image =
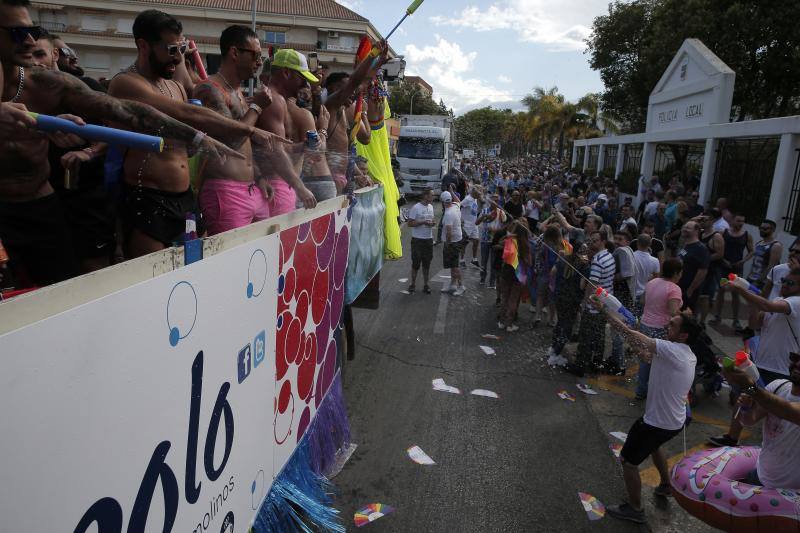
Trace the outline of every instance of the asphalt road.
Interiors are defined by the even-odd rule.
[[[514,333],[498,332],[494,311],[495,292],[478,286],[478,269],[469,266],[464,297],[439,294],[447,272],[441,269],[441,247],[435,247],[433,295],[401,293],[408,285],[397,280],[410,276],[410,255],[384,266],[381,276],[381,303],[379,311],[355,310],[356,359],[345,364],[344,382],[354,442],[359,446],[334,482],[339,492],[337,502],[349,531],[354,531],[353,512],[370,503],[386,503],[397,511],[358,530],[447,532],[710,531],[705,525],[686,514],[671,500],[655,507],[650,487],[643,488],[650,526],[639,526],[607,517],[589,522],[577,495],[585,491],[607,505],[619,503],[624,493],[620,466],[608,447],[615,441],[608,431],[626,431],[644,408],[632,401],[632,383],[622,378],[591,381],[600,394],[588,397],[576,389],[577,378],[546,366],[543,359],[549,345],[550,328],[531,329],[527,304],[520,312],[522,329]],[[716,410],[688,431],[689,447],[700,444],[708,435],[721,432],[727,412],[722,399],[708,400],[706,409]],[[412,462],[405,451],[414,444],[422,448],[437,464],[425,467]],[[461,390],[459,395],[433,390],[431,382],[438,377]],[[472,389],[487,389],[498,393],[499,399],[470,395]],[[668,455],[681,454],[683,443],[678,437],[669,446]],[[563,401],[556,392],[566,388],[577,401]],[[478,347],[482,344],[495,348],[496,355],[486,356]],[[644,483],[658,483],[651,467]],[[481,339],[483,333],[499,334],[500,340]]]

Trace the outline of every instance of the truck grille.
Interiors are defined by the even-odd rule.
[[[427,175],[432,172],[428,169],[413,169],[413,168],[408,170],[408,173],[418,175]]]

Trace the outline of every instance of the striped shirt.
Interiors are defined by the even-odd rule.
[[[613,285],[616,268],[615,261],[611,253],[606,250],[602,250],[593,256],[591,263],[589,280],[597,286],[603,288],[613,295]],[[593,307],[589,307],[589,312],[595,314],[599,312]]]

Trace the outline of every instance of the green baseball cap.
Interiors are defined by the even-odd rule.
[[[309,70],[307,60],[305,56],[293,49],[279,49],[274,55],[271,65],[275,67],[292,69],[298,72],[307,80],[312,83],[318,83],[319,81]]]

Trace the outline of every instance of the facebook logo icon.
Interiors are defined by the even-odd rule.
[[[252,357],[251,346],[249,343],[239,351],[237,364],[238,372],[238,383],[240,384],[248,377],[251,372],[252,364]]]
[[[254,355],[254,359],[253,366],[256,367],[260,365],[263,361],[265,357],[265,332],[263,329],[255,338],[253,344]]]

